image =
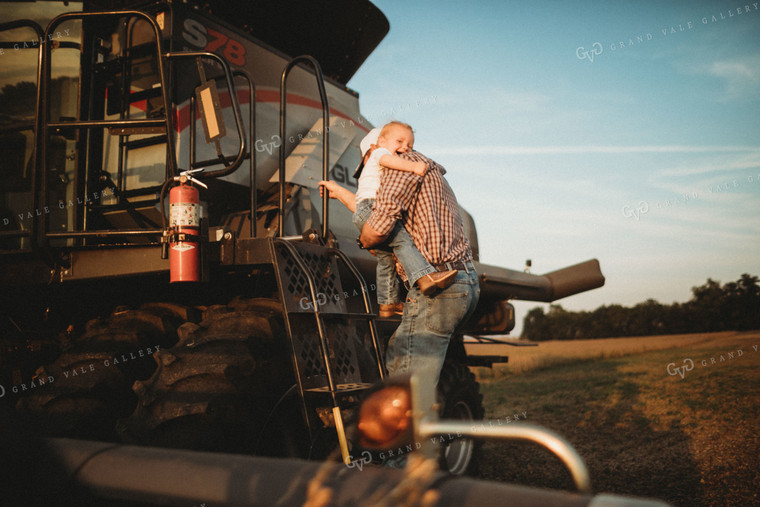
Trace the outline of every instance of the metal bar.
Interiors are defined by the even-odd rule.
[[[280,90],[280,128],[279,179],[280,190],[279,209],[278,235],[283,235],[285,199],[285,140],[286,136],[285,129],[287,94],[286,90],[287,76],[294,66],[299,63],[308,63],[313,67],[319,91],[322,108],[323,124],[323,164],[322,179],[327,180],[329,165],[329,106],[322,71],[320,65],[312,56],[303,55],[292,59],[286,66],[281,77]],[[326,239],[329,228],[328,223],[328,193],[324,192],[322,197],[323,205],[323,217],[322,240]]]
[[[238,153],[233,164],[220,170],[210,172],[194,176],[199,179],[214,178],[226,176],[234,172],[242,163],[245,153],[245,131],[240,112],[231,71],[226,61],[222,58],[214,53],[208,52],[170,52],[165,55],[167,59],[178,58],[209,58],[214,60],[222,67],[230,96],[231,101],[231,105],[235,119],[239,140],[239,146]],[[190,113],[192,114],[191,122],[195,122],[194,113]]]
[[[124,147],[129,150],[139,149],[141,148],[158,145],[159,144],[165,144],[165,140],[164,136],[153,136],[153,137],[124,142]]]
[[[164,126],[165,122],[161,119],[133,119],[131,120],[96,120],[82,121],[56,122],[51,122],[47,124],[47,128],[97,128],[120,127],[135,127]]]
[[[166,131],[168,161],[167,168],[172,175],[177,175],[177,163],[174,148],[172,112],[172,104],[169,98],[169,91],[166,85],[166,75],[164,68],[161,30],[154,18],[145,12],[134,10],[126,10],[122,11],[84,12],[64,13],[54,18],[49,24],[45,32],[45,37],[59,25],[65,21],[76,19],[113,17],[135,17],[144,19],[149,23],[155,36],[156,52],[156,62],[161,82],[161,90],[165,113],[163,119],[132,121],[124,124],[134,125],[141,121],[145,126],[157,124],[163,125]],[[47,127],[57,127],[74,126],[86,128],[107,126],[111,122],[105,121],[84,122],[80,121],[66,124],[51,124]],[[45,53],[49,54],[49,49],[45,49]]]
[[[32,167],[31,180],[32,206],[35,210],[39,208],[40,196],[38,191],[37,164],[39,152],[38,140],[39,136],[40,102],[41,65],[43,60],[42,56],[43,46],[50,46],[47,44],[40,44],[38,49],[37,68],[37,95],[35,105],[35,125],[31,127],[33,135],[32,144],[33,148],[31,154],[30,166]],[[37,40],[43,40],[44,32],[41,26],[32,20],[26,19],[22,19],[0,24],[0,32],[22,28],[29,28],[33,30],[37,36]],[[31,246],[33,251],[37,251],[38,247],[36,233],[38,229],[38,220],[35,215],[32,219],[30,228],[26,235],[30,237]],[[16,130],[27,130],[26,125],[22,128]]]
[[[472,344],[482,344],[505,345],[519,347],[539,346],[539,343],[533,343],[517,342],[513,340],[502,340],[485,336],[477,335],[468,335],[478,341]]]
[[[223,156],[215,159],[211,159],[200,161],[195,160],[195,112],[195,95],[190,95],[190,114],[192,119],[190,123],[190,168],[194,169],[216,165],[221,163],[228,167],[228,163],[232,166],[237,161],[239,155],[234,156]],[[250,140],[248,149],[243,152],[243,160],[250,159],[252,164],[255,164],[255,155],[253,150],[255,125],[255,86],[248,73],[239,70],[234,72],[232,76],[239,76],[243,77],[248,81],[249,89],[249,103],[253,105],[248,109],[251,110],[249,122],[250,126]],[[214,173],[203,173],[207,178],[210,174],[213,178]],[[255,208],[255,202],[252,202],[252,208]],[[218,77],[217,80],[222,78]]]
[[[43,36],[44,32],[41,25],[30,19],[20,19],[0,24],[0,32],[22,28],[29,28],[36,32],[38,42]],[[29,41],[2,41],[0,47],[4,48],[13,48],[13,44],[21,44]],[[31,49],[29,48],[19,48],[22,49]]]
[[[195,140],[196,136],[196,93],[191,93],[189,99],[189,117],[190,115],[189,124],[189,169],[197,168],[195,159],[196,155],[196,144]],[[203,71],[202,63],[198,56],[196,63],[199,73]],[[205,77],[201,76],[203,81],[205,81]]]
[[[189,99],[189,113],[190,117],[189,126],[189,168],[192,169],[196,168],[195,156],[196,144],[195,140],[196,132],[196,122],[195,118],[196,104],[196,100],[195,93],[191,93]]]
[[[256,108],[256,93],[255,82],[247,71],[243,70],[238,70],[233,72],[233,76],[242,77],[247,81],[249,92],[249,135],[248,146],[249,160],[250,182],[250,228],[249,233],[251,238],[255,238],[257,234],[256,213],[257,203],[256,180],[256,157],[255,142],[256,120],[255,116]]]
[[[251,238],[257,237],[257,188],[256,177],[257,173],[255,141],[256,123],[256,90],[254,81],[246,71],[245,74],[250,84],[249,93],[249,129],[250,177],[251,207],[250,226],[250,234]]]
[[[163,235],[163,230],[157,229],[153,230],[139,229],[130,229],[128,230],[106,230],[84,231],[60,232],[52,232],[47,234],[47,237],[52,238],[75,238],[98,237],[126,236],[159,235]]]
[[[34,145],[33,155],[34,159],[32,179],[33,209],[39,209],[39,203],[42,196],[47,198],[46,179],[48,133],[46,128],[47,116],[47,77],[49,73],[50,44],[43,44],[38,51],[37,74],[37,93],[35,111],[36,126],[33,139]],[[44,238],[47,230],[47,213],[39,219],[35,216],[32,220],[30,242],[34,253],[40,253],[41,247],[38,240],[42,239],[46,243]],[[47,255],[41,255],[42,259],[47,259]],[[52,263],[48,263],[52,268]]]
[[[118,59],[121,66],[121,86],[119,120],[131,120],[130,115],[131,104],[127,98],[131,92],[132,48],[132,42],[133,28],[136,23],[129,24],[129,18],[122,19],[122,30],[127,33],[127,42],[123,51],[124,56]],[[130,135],[122,130],[122,132],[119,136],[119,151],[116,184],[116,188],[120,194],[125,190],[124,179],[124,175],[128,166],[129,154],[129,149],[124,145]],[[117,196],[117,202],[121,203],[121,194]]]
[[[31,41],[27,40],[20,40],[18,41],[0,41],[0,49],[10,49],[17,50],[28,49],[32,49],[36,47],[36,45],[32,45],[31,47],[24,48],[20,46],[26,43],[27,44]],[[66,41],[60,41],[56,39],[57,48],[72,49],[80,50],[80,44],[72,42]],[[0,27],[0,31],[2,31],[2,27]],[[29,26],[28,24],[23,26]],[[23,21],[28,21],[26,20],[20,20]]]
[[[455,434],[471,438],[525,440],[534,442],[550,450],[562,461],[570,472],[580,493],[592,493],[591,484],[588,470],[583,460],[571,444],[555,432],[539,426],[525,423],[518,423],[505,426],[486,426],[484,422],[480,421],[481,426],[477,427],[478,421],[462,422],[439,421],[433,422],[422,421],[419,425],[418,431],[421,438],[425,438],[438,435]]]

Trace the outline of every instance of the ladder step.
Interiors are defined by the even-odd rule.
[[[145,147],[153,146],[161,144],[166,144],[166,136],[159,135],[147,138],[135,140],[125,141],[122,145],[127,149],[137,149]]]
[[[368,389],[374,385],[370,383],[351,383],[347,384],[336,384],[336,392],[342,392],[359,391]],[[330,391],[329,386],[325,385],[320,387],[315,388],[303,389],[307,392],[322,393],[329,393]]]
[[[319,312],[320,317],[332,317],[349,318],[368,319],[377,318],[377,314],[373,313],[357,313],[335,312]],[[303,313],[314,313],[309,311]]]
[[[129,135],[152,134],[160,134],[165,132],[165,128],[162,126],[150,126],[146,127],[109,127],[109,134],[113,136],[122,135],[128,136]]]

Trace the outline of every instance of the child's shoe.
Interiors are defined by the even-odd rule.
[[[378,316],[381,318],[387,318],[392,317],[395,315],[403,315],[404,303],[400,302],[389,304],[380,304]]]

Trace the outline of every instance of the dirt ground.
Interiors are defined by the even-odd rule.
[[[513,424],[515,420],[542,425],[563,435],[587,462],[595,494],[601,492],[657,498],[678,506],[745,506],[760,505],[760,332],[688,336],[671,348],[635,347],[622,343],[630,352],[599,357],[590,350],[586,358],[581,354],[570,362],[552,361],[518,373],[503,372],[497,377],[481,378],[487,420]],[[484,444],[479,476],[488,479],[555,489],[574,490],[571,477],[556,457],[533,443],[489,443]],[[659,337],[620,340],[655,340]]]

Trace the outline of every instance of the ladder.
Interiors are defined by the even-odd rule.
[[[352,262],[339,250],[318,244],[275,238],[271,241],[271,250],[288,337],[292,348],[293,365],[303,413],[312,441],[317,428],[321,428],[319,407],[329,402],[331,412],[322,421],[335,426],[344,464],[350,461],[347,441],[341,409],[349,408],[358,401],[356,396],[384,378],[384,370],[377,329],[366,283]]]

